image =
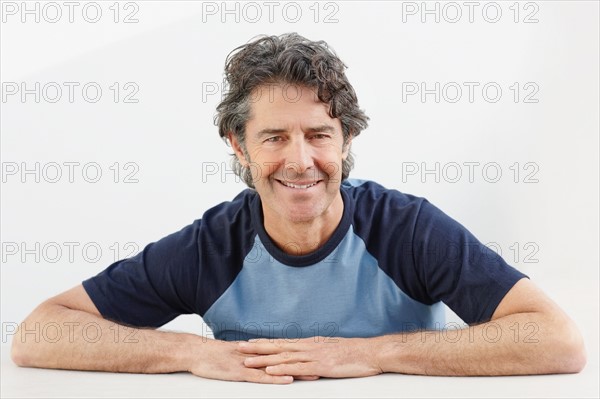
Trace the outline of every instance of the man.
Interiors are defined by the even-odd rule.
[[[188,371],[207,378],[285,384],[297,379],[369,376],[384,372],[439,375],[505,375],[579,372],[587,362],[581,334],[569,317],[525,276],[479,242],[469,231],[424,199],[385,188],[373,182],[348,179],[353,162],[350,150],[351,142],[367,125],[367,117],[359,108],[355,93],[344,73],[345,66],[323,42],[312,42],[296,34],[260,38],[235,50],[228,58],[225,71],[229,89],[217,110],[219,133],[234,148],[234,168],[250,187],[228,202],[215,206],[190,225],[150,245],[134,257],[117,262],[98,275],[38,306],[24,322],[22,329],[33,323],[57,323],[66,328],[59,342],[36,342],[14,336],[12,358],[20,366],[150,373]],[[198,313],[212,328],[216,340],[191,334],[155,330],[180,314]],[[467,329],[444,330],[444,302],[470,325]],[[101,330],[93,339],[86,339],[86,327],[93,323]]]

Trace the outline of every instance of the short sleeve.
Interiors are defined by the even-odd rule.
[[[83,286],[103,317],[127,325],[138,327],[160,327],[181,314],[196,313],[196,305],[199,269],[198,237],[201,220],[200,219],[179,231],[148,245],[137,255],[114,263],[97,275],[82,282]]]
[[[501,256],[481,243],[463,226],[426,200],[424,200],[420,208],[413,237],[413,250],[415,267],[428,295],[433,302],[442,301],[448,306],[466,323],[473,324],[489,321],[500,302],[517,281],[527,276],[505,262]]]

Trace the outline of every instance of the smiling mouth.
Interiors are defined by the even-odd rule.
[[[286,187],[296,189],[307,189],[312,187],[316,185],[322,181],[322,180],[317,181],[312,183],[301,185],[283,181],[275,179],[280,183],[280,184]]]

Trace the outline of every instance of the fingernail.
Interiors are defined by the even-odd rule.
[[[244,348],[248,346],[248,343],[246,342],[239,342],[238,345],[239,347]]]

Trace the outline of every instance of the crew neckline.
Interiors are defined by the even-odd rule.
[[[299,267],[311,266],[325,259],[340,243],[346,235],[351,223],[351,217],[353,210],[353,202],[342,184],[340,191],[344,206],[342,217],[336,228],[331,236],[324,245],[312,252],[304,255],[292,255],[288,254],[279,248],[269,236],[264,227],[263,221],[262,202],[257,192],[251,204],[252,223],[262,243],[271,256],[283,264],[288,266]]]

